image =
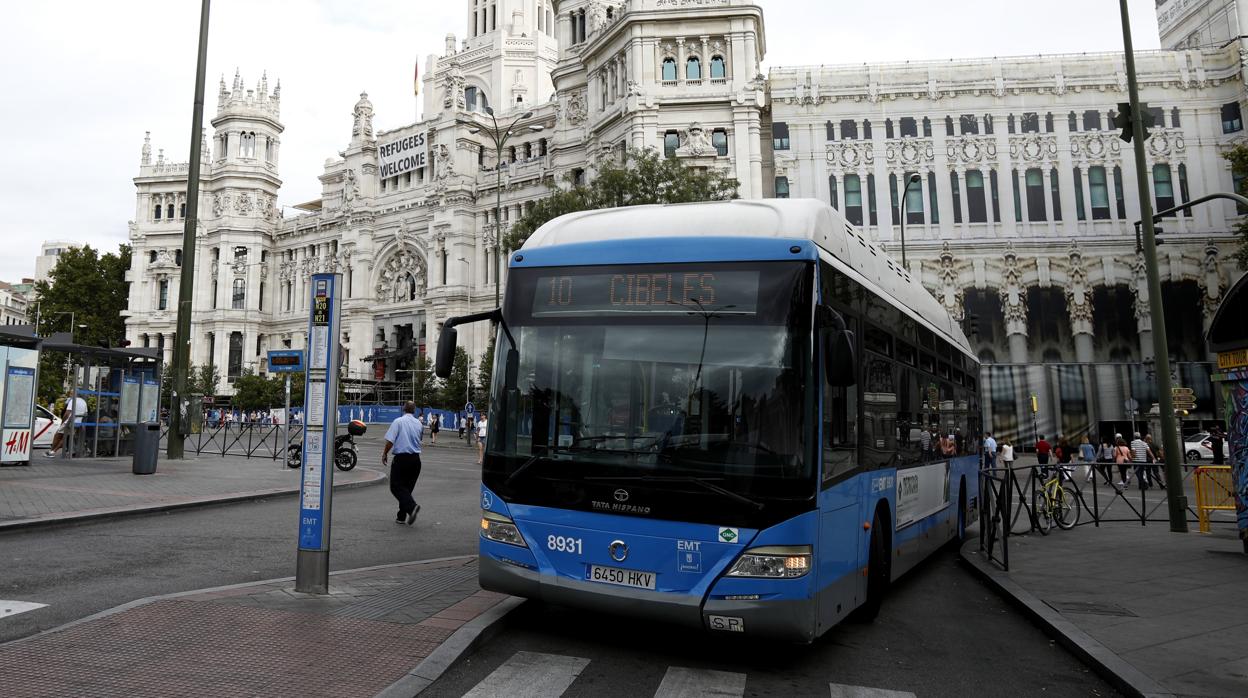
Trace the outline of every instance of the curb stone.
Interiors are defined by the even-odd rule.
[[[1008,574],[998,569],[979,555],[977,537],[967,541],[959,550],[960,557],[985,581],[1007,600],[1022,610],[1050,636],[1126,695],[1142,698],[1174,698],[1174,694],[1083,631],[1010,578]]]
[[[24,530],[74,524],[83,522],[107,520],[186,509],[254,501],[277,497],[298,495],[299,489],[295,488],[277,488],[241,493],[237,493],[188,501],[133,506],[79,513],[71,512],[4,522],[0,522],[0,534],[13,530]],[[369,480],[337,484],[333,486],[334,491],[356,489],[380,484],[388,480],[388,474],[371,468],[359,468],[376,473],[376,477]]]
[[[452,665],[470,653],[478,646],[499,632],[507,615],[521,605],[525,600],[518,597],[508,597],[459,628],[431,654],[423,660],[405,676],[377,694],[375,698],[413,698],[421,693],[444,674]]]

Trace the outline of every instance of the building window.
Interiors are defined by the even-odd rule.
[[[265,284],[262,280],[259,285],[258,304],[258,310],[263,311],[264,308]]]
[[[773,150],[790,150],[790,140],[789,129],[786,122],[776,122],[772,124],[773,144]]]
[[[830,141],[834,141],[835,139],[834,126],[832,121],[828,120],[825,124],[825,140]]]
[[[1021,133],[1037,133],[1040,131],[1039,120],[1039,115],[1033,112],[1023,113],[1021,120]]]
[[[695,56],[690,56],[686,62],[686,80],[697,80],[701,79],[701,66],[699,58]]]
[[[1038,169],[1027,169],[1024,175],[1026,190],[1029,222],[1047,221],[1046,210],[1046,193],[1044,187],[1042,171]]]
[[[710,78],[714,79],[725,78],[725,63],[723,57],[718,55],[711,58],[710,67]]]
[[[917,137],[917,121],[912,117],[902,117],[899,121],[900,137]]]
[[[156,262],[158,254],[156,250],[152,250],[148,252],[149,260],[149,264],[153,264]]]
[[[874,226],[878,225],[877,205],[876,196],[875,178],[874,174],[868,174],[867,179],[868,211],[870,225]]]
[[[923,189],[920,184],[911,184],[911,178],[914,173],[905,173],[903,181],[905,183],[906,199],[906,207],[907,211],[906,220],[907,224],[924,224],[924,210]]]
[[[474,86],[468,86],[464,88],[464,97],[466,109],[469,111],[477,111],[477,102],[478,88]]]
[[[725,129],[716,129],[712,131],[712,143],[716,150],[717,156],[724,157],[728,155],[728,137]]]
[[[1238,132],[1243,129],[1241,109],[1238,102],[1223,104],[1221,108],[1221,116],[1223,133],[1229,133]]]
[[[1119,220],[1125,220],[1126,216],[1125,199],[1122,170],[1120,166],[1115,166],[1113,170],[1113,180],[1115,189],[1115,193],[1117,216]]]
[[[841,120],[840,125],[841,138],[844,140],[856,140],[858,137],[858,130],[856,122],[852,120]]]
[[[1011,171],[1012,188],[1015,218],[1016,222],[1023,222],[1022,207],[1018,177],[1020,173],[1017,171]]]
[[[961,201],[961,196],[959,178],[957,172],[951,172],[950,177],[953,211],[954,220],[955,224],[962,224]]]
[[[993,218],[994,222],[1000,223],[1001,219],[999,199],[999,191],[998,178],[996,170],[990,170],[989,174],[992,202]]]
[[[1045,133],[1052,133],[1054,130],[1054,118],[1052,113],[1047,113],[1045,119]]]
[[[1053,213],[1053,220],[1058,221],[1062,220],[1060,197],[1060,191],[1058,174],[1058,170],[1055,168],[1050,171],[1050,180],[1051,198]]]
[[[218,282],[214,279],[211,285],[211,309],[216,309],[218,306]]]
[[[1015,120],[1013,114],[1007,115],[1007,133],[1011,134],[1015,134]]]
[[[182,249],[177,249],[174,254],[175,262],[176,266],[182,266]]]
[[[245,132],[241,134],[239,155],[243,158],[253,158],[255,153],[255,136],[254,132]]]
[[[898,184],[896,174],[890,172],[889,179],[889,187],[891,211],[891,216],[892,224],[895,225],[900,222],[900,213],[898,193]]]
[[[835,175],[831,175],[828,179],[829,189],[829,202],[832,207],[839,210],[841,208],[838,197],[838,192],[837,179]]]
[[[785,199],[789,198],[789,185],[787,177],[780,176],[775,178],[775,197],[779,199]]]
[[[1159,163],[1153,166],[1153,180],[1156,203],[1155,213],[1173,207],[1175,203],[1171,170],[1168,164]],[[1167,217],[1174,217],[1174,212]]]
[[[891,139],[895,137],[895,134],[892,119],[885,119],[885,138]]]
[[[1078,131],[1078,117],[1075,112],[1071,111],[1068,115],[1068,131],[1073,133]]]
[[[862,202],[861,181],[858,175],[851,174],[845,176],[845,215],[847,220],[855,225],[862,225],[863,220],[862,211]]]
[[[186,218],[186,204],[182,203],[180,206],[179,218]]]
[[[162,219],[163,206],[159,203],[154,206],[153,213],[153,218],[158,221]]]
[[[229,339],[229,344],[227,366],[227,378],[234,379],[241,375],[242,371],[243,339],[243,334],[240,332],[231,332]]]
[[[984,179],[982,171],[976,170],[966,171],[966,190],[969,223],[987,223],[987,217],[985,193]]]
[[[983,126],[984,128],[983,133],[986,135],[994,135],[994,129],[993,118],[991,114],[985,114],[983,118]]]
[[[169,282],[166,278],[159,281],[158,288],[158,310],[168,310],[168,300]]]
[[[922,135],[925,137],[932,137],[932,131],[930,118],[926,117],[923,117],[922,122]]]
[[[953,117],[947,115],[945,118],[945,135],[951,137],[955,135],[955,129],[953,119]]]
[[[673,130],[670,130],[664,133],[664,153],[666,158],[674,158],[679,145],[679,136],[677,132]]]
[[[168,203],[166,209],[166,218],[171,220],[174,219],[174,204]]]
[[[1178,177],[1179,181],[1181,202],[1185,204],[1189,203],[1190,199],[1187,176],[1187,169],[1184,163],[1178,166]],[[1190,215],[1190,210],[1180,213],[1186,216]]]
[[[872,139],[872,128],[870,120],[864,120],[862,130],[862,139]]]
[[[929,207],[930,205],[930,222],[934,225],[939,223],[938,197],[936,183],[936,176],[934,172],[929,172],[927,176]]]
[[[236,310],[245,308],[245,280],[240,278],[233,281],[232,290],[232,297],[231,308]]]
[[[1076,207],[1076,219],[1082,221],[1086,220],[1085,202],[1083,192],[1083,178],[1081,168],[1075,167],[1073,169],[1074,187]]]
[[[1148,107],[1148,114],[1151,116],[1152,122],[1151,126],[1159,128],[1165,128],[1165,113],[1163,108],[1159,107]]]
[[[1178,129],[1181,125],[1180,116],[1180,109],[1176,107],[1171,109],[1171,126]]]
[[[662,80],[667,81],[674,81],[677,79],[676,68],[676,61],[672,58],[668,57],[663,59],[662,64]]]
[[[959,130],[961,135],[975,135],[979,134],[979,123],[977,117],[972,114],[967,114],[959,116]]]
[[[1101,166],[1093,166],[1088,169],[1090,200],[1093,220],[1107,220],[1111,218],[1110,212],[1105,168]]]

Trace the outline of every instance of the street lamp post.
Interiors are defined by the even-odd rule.
[[[1141,113],[1127,0],[1119,0],[1131,114],[1132,137],[1138,193],[1141,207],[1142,239],[1148,287],[1154,356],[1157,368],[1156,379],[1164,449],[1166,479],[1171,485],[1167,490],[1167,499],[1171,532],[1186,533],[1188,529],[1186,517],[1187,499],[1182,486],[1181,457],[1176,418],[1174,412],[1167,339],[1161,292],[1154,225],[1146,164],[1143,117]]]
[[[906,259],[905,225],[906,221],[906,206],[908,199],[908,193],[912,185],[921,184],[921,176],[917,173],[913,173],[906,178],[906,183],[902,193],[902,197],[900,205],[900,236],[903,268],[907,268]]]
[[[496,203],[494,211],[494,223],[496,232],[495,249],[496,254],[494,283],[495,287],[495,307],[501,306],[501,251],[502,247],[501,208],[501,183],[503,150],[509,138],[517,132],[515,129],[519,122],[533,116],[533,111],[527,111],[502,128],[492,107],[486,106],[485,111],[491,120],[492,126],[475,126],[469,129],[470,134],[485,133],[495,145],[496,159],[495,163],[496,175]],[[539,125],[531,125],[528,129],[535,132],[541,131],[543,127]]]

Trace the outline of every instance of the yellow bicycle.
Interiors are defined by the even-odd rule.
[[[1030,508],[1033,527],[1046,536],[1055,523],[1061,530],[1071,530],[1078,522],[1081,514],[1078,493],[1071,483],[1073,480],[1068,468],[1057,467],[1052,469],[1052,475],[1045,475],[1037,491],[1033,490],[1033,502]],[[1025,505],[1020,501],[1015,509],[1011,527],[1011,531],[1018,531],[1017,525]]]

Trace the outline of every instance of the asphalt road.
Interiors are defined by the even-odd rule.
[[[1015,611],[963,567],[955,551],[943,551],[896,583],[877,618],[872,624],[843,623],[809,646],[750,641],[528,602],[510,615],[505,629],[433,684],[421,697],[463,696],[520,651],[590,660],[562,695],[603,698],[669,695],[658,691],[671,667],[699,670],[696,675],[710,681],[722,676],[703,671],[744,674],[744,696],[828,696],[832,684],[910,692],[920,696],[1111,696],[1119,694]],[[541,661],[555,670],[559,663],[544,656]],[[881,694],[849,693],[858,696]]]
[[[294,495],[266,500],[0,534],[0,599],[38,602],[49,606],[0,620],[0,642],[17,639],[142,597],[294,575],[297,540],[297,500]],[[330,560],[332,570],[475,553],[480,474],[474,452],[444,432],[438,440],[444,445],[426,448],[422,474],[415,493],[423,508],[413,528],[393,524],[397,506],[386,484],[334,492]],[[381,432],[363,437],[360,466],[381,469],[379,462]]]

